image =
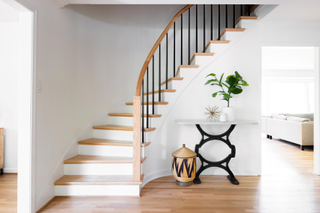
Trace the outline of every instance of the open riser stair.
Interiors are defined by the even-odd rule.
[[[141,173],[141,164],[148,160],[145,156],[141,155],[141,149],[148,149],[148,146],[152,146],[151,136],[161,126],[162,118],[171,106],[177,97],[177,92],[183,90],[201,70],[214,61],[216,57],[226,52],[233,45],[242,39],[245,33],[255,26],[257,17],[251,15],[258,6],[250,5],[227,6],[243,10],[229,14],[229,19],[235,23],[230,26],[219,26],[217,38],[212,39],[213,35],[213,20],[217,19],[222,23],[222,15],[215,17],[211,14],[203,15],[205,10],[220,9],[220,14],[222,9],[225,5],[215,5],[199,6],[187,5],[172,20],[162,34],[149,55],[141,71],[135,96],[132,102],[125,103],[127,110],[118,112],[116,111],[108,114],[108,123],[92,127],[93,134],[91,138],[78,142],[78,155],[64,161],[64,176],[55,182],[55,196],[139,196],[144,177]],[[199,36],[192,36],[199,40],[190,39],[190,18],[198,20],[198,29],[193,26],[193,33],[198,33]],[[204,22],[212,24],[207,26],[200,29],[200,24]],[[200,36],[203,31],[202,35],[212,35],[207,37]],[[185,35],[181,36],[182,31]],[[180,30],[183,25],[183,31]],[[238,16],[234,17],[237,12]]]

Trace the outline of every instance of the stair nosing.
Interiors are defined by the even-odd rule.
[[[195,56],[214,56],[214,53],[209,53],[203,52],[205,53],[194,53],[190,61],[190,65],[195,58]]]
[[[161,93],[173,93],[177,91],[174,89],[161,89]],[[153,94],[158,94],[159,92],[159,90],[157,90],[153,92],[155,93]],[[152,95],[152,90],[150,93],[149,91],[149,95]],[[145,97],[147,94],[147,93],[144,93]]]
[[[132,178],[132,175],[63,175],[63,176],[56,181],[54,183],[55,186],[59,186],[78,185],[141,185],[143,182],[143,175],[141,175],[141,181],[136,182],[134,181],[91,181],[68,181],[64,180],[63,182],[63,178],[65,178],[68,176],[69,176],[69,178],[75,177],[73,178],[80,177],[87,177],[91,178],[98,177],[113,177],[111,176],[118,178],[124,177],[128,178]]]
[[[106,143],[100,142],[84,142],[87,140],[79,141],[78,142],[79,146],[80,145],[103,146],[120,146],[133,147],[133,141],[123,141],[124,142],[131,142],[129,143],[118,143],[115,141],[122,141],[122,140],[105,139],[96,138],[92,138],[94,141],[94,139],[103,140],[108,140],[113,141],[115,142],[104,142]],[[150,145],[152,143],[150,142],[143,142],[145,143],[141,143],[141,147],[146,147]]]
[[[108,113],[109,116],[114,117],[133,117],[133,114],[131,113]],[[149,117],[151,118],[155,118],[160,117],[163,115],[159,114],[150,114]],[[143,116],[146,117],[146,115]]]
[[[205,52],[207,50],[211,43],[212,44],[229,44],[230,42],[230,40],[213,40],[209,41],[205,48]]]
[[[179,81],[183,80],[183,77],[172,77],[168,79],[168,82],[173,81]],[[166,83],[166,81],[163,81],[161,84],[161,86],[165,85]]]

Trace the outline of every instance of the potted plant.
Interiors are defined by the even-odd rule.
[[[223,81],[224,72],[219,79],[217,77],[215,73],[211,73],[205,77],[213,77],[205,83],[205,85],[218,86],[222,89],[221,90],[212,94],[212,97],[216,97],[218,94],[223,96],[222,99],[223,100],[227,101],[227,107],[224,107],[222,110],[223,113],[227,114],[227,120],[230,121],[234,121],[235,119],[235,115],[234,108],[230,106],[230,100],[233,96],[231,95],[237,95],[243,92],[242,86],[249,86],[249,85],[241,76],[236,70],[234,75],[230,75]]]

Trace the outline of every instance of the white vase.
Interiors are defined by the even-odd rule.
[[[233,107],[223,107],[222,110],[222,112],[226,114],[227,118],[227,121],[235,121],[235,108]]]
[[[220,122],[226,122],[227,120],[227,115],[225,113],[221,113],[219,118]]]

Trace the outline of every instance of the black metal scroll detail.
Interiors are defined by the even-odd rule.
[[[239,181],[237,180],[232,172],[229,167],[229,163],[231,159],[235,157],[236,153],[236,150],[234,144],[233,146],[229,140],[229,137],[231,133],[234,129],[236,125],[235,124],[231,125],[229,129],[225,132],[219,135],[211,135],[207,133],[201,128],[199,124],[195,124],[200,133],[202,137],[200,143],[195,146],[195,151],[201,162],[201,165],[196,174],[196,178],[194,179],[194,183],[200,185],[201,181],[199,177],[202,172],[206,169],[212,167],[218,167],[225,170],[229,175],[227,176],[231,183],[235,185],[239,185]],[[217,140],[221,141],[227,145],[228,145],[231,150],[231,152],[227,157],[222,160],[214,162],[210,161],[206,159],[200,154],[199,149],[206,143],[213,140]],[[209,138],[204,139],[204,136],[206,136]],[[204,163],[208,164],[204,166]],[[227,164],[225,165],[221,165],[225,163]]]

